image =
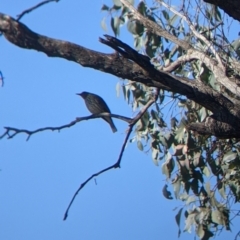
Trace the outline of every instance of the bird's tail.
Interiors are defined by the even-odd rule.
[[[112,118],[107,117],[103,117],[104,120],[108,122],[111,128],[113,133],[117,132],[117,129],[113,122]]]
[[[111,125],[110,123],[111,128],[113,133],[117,132],[117,129],[113,122],[112,123]]]

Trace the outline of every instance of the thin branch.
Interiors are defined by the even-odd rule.
[[[224,67],[221,59],[217,52],[214,48],[211,42],[210,42],[200,33],[195,29],[194,25],[193,25],[188,17],[182,14],[167,4],[161,0],[158,0],[158,2],[166,8],[170,10],[173,13],[183,19],[187,23],[189,27],[192,31],[195,36],[199,39],[203,41],[206,45],[212,52],[216,58],[220,67],[221,67],[223,71],[225,71],[225,67]]]
[[[196,56],[192,54],[188,54],[187,52],[187,54],[177,58],[176,61],[173,62],[164,67],[160,67],[160,69],[166,72],[170,72],[169,73],[176,70],[178,67],[187,62],[190,62],[196,59]]]
[[[130,16],[131,20],[135,20],[143,24],[146,28],[152,32],[157,35],[165,38],[171,41],[185,50],[187,50],[189,54],[193,54],[198,59],[204,62],[207,67],[212,71],[217,81],[219,82],[231,92],[234,94],[239,95],[240,93],[240,88],[234,83],[229,80],[225,73],[225,69],[219,56],[214,48],[209,41],[196,31],[194,27],[191,23],[186,17],[181,14],[180,15],[182,17],[188,21],[190,25],[189,26],[194,32],[195,36],[205,42],[207,46],[211,49],[215,56],[216,60],[212,59],[211,57],[207,56],[205,52],[202,52],[196,49],[191,45],[184,40],[180,40],[162,28],[156,23],[148,19],[142,15],[133,7],[131,3],[126,0],[120,0],[122,3],[124,5],[131,10],[132,14]],[[177,12],[173,8],[174,13]],[[215,63],[217,59],[218,64]],[[178,12],[175,14],[179,14]]]
[[[143,24],[146,28],[150,29],[157,35],[165,38],[168,39],[176,44],[185,50],[192,48],[192,46],[188,43],[185,41],[179,39],[173,35],[171,34],[166,30],[162,28],[156,23],[146,18],[142,15],[133,7],[131,3],[126,0],[120,0],[123,5],[124,5],[131,10],[132,13],[131,18],[134,20],[136,20]]]
[[[240,230],[235,236],[234,240],[235,240],[239,239],[237,238],[240,237]]]
[[[54,131],[58,130],[57,131],[63,130],[62,129],[71,127],[77,123],[82,121],[85,120],[93,119],[98,118],[105,116],[109,116],[115,118],[120,119],[129,123],[131,123],[132,119],[124,116],[114,114],[106,113],[102,113],[98,114],[94,114],[89,116],[83,117],[78,117],[74,120],[67,124],[56,127],[46,127],[37,129],[32,131],[24,129],[20,129],[11,127],[3,127],[5,128],[5,132],[1,135],[0,134],[0,139],[5,138],[3,137],[8,136],[8,139],[10,139],[14,137],[18,134],[20,133],[24,133],[28,135],[28,136],[26,140],[27,142],[33,134],[44,131],[49,130]]]
[[[122,146],[121,149],[118,159],[114,164],[92,175],[86,180],[82,183],[74,194],[65,212],[63,220],[65,220],[67,219],[69,210],[76,197],[80,191],[90,180],[99,175],[105,172],[115,168],[120,168],[120,165],[125,148],[131,133],[134,126],[137,122],[143,115],[151,105],[155,102],[156,102],[159,92],[159,89],[157,89],[154,99],[151,99],[141,110],[134,119],[132,119],[130,124],[129,125],[129,129],[128,127],[127,133]]]
[[[0,79],[2,87],[3,87],[4,83],[4,78],[2,72],[0,70]]]
[[[20,20],[25,14],[29,13],[34,10],[50,2],[58,2],[61,0],[46,0],[44,1],[43,1],[32,7],[23,11],[21,14],[17,15],[17,19],[15,20],[19,21],[20,21]]]
[[[206,30],[203,30],[198,33],[202,34],[213,31],[214,30],[221,25],[224,25],[222,21],[218,23],[214,26],[213,27]]]

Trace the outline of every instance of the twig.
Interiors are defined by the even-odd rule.
[[[220,22],[211,28],[208,29],[203,31],[200,31],[200,34],[203,34],[207,32],[210,32],[216,29],[218,26],[223,25],[223,22],[222,21]]]
[[[154,34],[155,34],[161,37],[168,39],[176,44],[185,50],[191,49],[193,47],[188,43],[180,39],[171,34],[166,30],[161,27],[161,26],[145,17],[138,12],[132,5],[129,1],[125,0],[120,0],[121,3],[129,9],[131,10],[132,16],[131,14],[131,19],[139,21],[142,24],[147,28],[152,30]]]
[[[2,88],[4,84],[4,78],[2,72],[0,70],[0,81],[2,82],[1,86],[2,84]]]
[[[67,128],[71,127],[77,123],[82,121],[85,120],[93,119],[98,118],[105,116],[111,116],[111,117],[120,119],[129,123],[133,120],[132,119],[127,117],[115,114],[105,113],[102,113],[98,114],[94,114],[89,116],[83,117],[79,117],[67,124],[61,126],[55,127],[46,127],[37,129],[32,131],[24,129],[20,129],[11,127],[3,127],[5,128],[5,132],[1,135],[0,134],[0,139],[5,138],[3,137],[8,136],[8,139],[10,139],[14,137],[18,134],[20,133],[24,133],[28,135],[27,139],[25,140],[27,141],[30,139],[31,135],[35,134],[35,133],[44,131],[49,130],[54,131],[58,130],[59,131],[65,128]]]
[[[86,180],[81,184],[73,196],[65,212],[63,220],[65,220],[67,219],[69,210],[76,197],[82,188],[93,178],[109,170],[116,168],[120,168],[120,165],[125,148],[131,133],[134,126],[137,122],[143,115],[147,110],[157,99],[157,97],[159,93],[159,88],[156,92],[154,99],[151,99],[141,110],[134,119],[132,119],[128,129],[127,132],[127,134],[125,138],[117,161],[112,165],[92,175]]]
[[[177,58],[174,62],[169,63],[168,65],[164,67],[160,67],[160,69],[166,72],[170,72],[169,73],[176,70],[178,67],[186,63],[186,62],[190,62],[196,59],[196,56],[195,55],[190,53],[189,55],[187,51],[187,54]]]
[[[204,36],[195,29],[194,25],[193,25],[188,17],[182,14],[173,8],[172,7],[161,0],[158,0],[158,2],[166,8],[170,10],[170,11],[178,16],[183,19],[187,23],[189,27],[192,31],[195,36],[199,39],[203,41],[206,45],[212,52],[216,58],[220,67],[223,69],[221,70],[225,70],[225,67],[224,67],[221,59],[217,52],[212,45],[212,43],[207,40]]]
[[[25,14],[29,13],[34,10],[50,2],[56,1],[54,2],[58,2],[61,0],[46,0],[44,1],[43,1],[32,7],[23,11],[21,14],[17,15],[17,19],[15,20],[19,21],[20,21],[20,20]]]
[[[236,235],[234,239],[235,240],[237,240],[240,235],[240,230]]]

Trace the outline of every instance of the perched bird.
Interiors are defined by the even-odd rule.
[[[103,99],[99,96],[95,94],[87,92],[83,92],[81,93],[76,94],[80,96],[85,100],[86,108],[87,106],[88,110],[93,114],[96,114],[105,112],[107,113],[111,113],[109,108]],[[107,117],[101,117],[107,122],[108,122],[113,132],[116,132],[117,130],[117,129],[114,124],[112,119],[113,118],[105,116]]]

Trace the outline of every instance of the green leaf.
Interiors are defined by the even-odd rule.
[[[114,5],[118,7],[122,7],[122,4],[120,0],[113,0]]]
[[[199,164],[200,159],[201,155],[201,153],[199,152],[194,152],[193,159],[193,163],[194,167],[197,167]]]
[[[188,199],[189,195],[185,192],[181,194],[180,193],[179,198],[180,200],[185,201]]]
[[[178,15],[174,14],[170,19],[168,22],[170,26],[173,26],[177,19],[178,19]]]
[[[123,85],[122,88],[124,96],[124,98],[128,103],[129,105],[130,99],[130,92],[129,85]]]
[[[174,199],[173,198],[171,195],[171,191],[170,193],[167,189],[169,187],[165,184],[162,191],[165,198],[166,198],[170,200]]]
[[[193,224],[194,226],[196,213],[194,212],[189,214],[188,213],[187,219],[185,221],[185,225],[184,232],[187,231],[190,233],[191,233],[191,227]]]
[[[145,4],[144,1],[141,1],[138,6],[137,8],[138,12],[142,14],[144,17],[146,13],[146,11],[147,9]]]
[[[176,125],[177,127],[178,120],[174,117],[172,118],[171,119],[171,128],[174,129],[175,129]]]
[[[176,199],[179,199],[179,194],[181,187],[181,182],[182,178],[177,174],[175,178],[172,182],[174,194]]]
[[[116,92],[118,98],[120,95],[121,89],[121,85],[119,81],[116,85]]]
[[[135,35],[137,34],[136,27],[136,22],[134,21],[129,20],[127,24],[127,28],[129,32]]]
[[[202,107],[198,113],[198,114],[200,118],[201,123],[203,121],[204,121],[207,116],[207,112],[206,108]]]
[[[228,151],[225,155],[224,153],[223,162],[228,163],[236,159],[237,155],[237,153],[232,151]]]
[[[171,153],[170,155],[169,151],[165,157],[166,160],[165,161],[162,165],[162,170],[163,174],[164,174],[168,177],[166,178],[170,178],[170,177],[175,165],[175,163],[173,159]]]
[[[101,22],[101,26],[103,30],[107,32],[107,26],[105,20],[107,19],[104,17]]]
[[[104,3],[101,9],[103,11],[108,11],[109,9],[110,8],[106,5]]]
[[[129,20],[127,24],[127,27],[128,31],[134,35],[142,36],[142,35],[144,31],[144,26],[141,24],[135,21]]]
[[[219,225],[223,225],[224,223],[223,216],[221,212],[217,210],[213,210],[215,211],[212,211],[211,217],[213,222],[219,224]]]
[[[176,223],[177,221],[178,229],[178,239],[180,237],[181,233],[180,225],[181,219],[181,215],[183,208],[180,208],[178,212],[175,217]]]
[[[183,142],[183,140],[185,132],[186,120],[183,118],[182,118],[180,123],[176,131],[175,132],[175,138],[178,143]]]
[[[217,91],[221,91],[221,89],[219,83],[217,82],[215,77],[214,74],[210,74],[209,79],[209,83],[212,88]]]
[[[180,144],[175,147],[173,147],[175,151],[174,150],[173,156],[180,156],[186,154],[188,149],[188,146],[183,144]]]
[[[170,17],[169,16],[168,12],[165,10],[162,11],[162,12],[165,19],[168,20],[169,20]]]
[[[188,197],[186,201],[186,205],[188,205],[192,203],[197,201],[196,197],[193,195],[192,195]]]
[[[143,146],[141,141],[137,141],[137,146],[139,150],[143,151]]]
[[[218,185],[218,190],[223,199],[227,199],[225,191],[225,184],[221,181]]]
[[[168,144],[165,137],[161,135],[159,137],[159,141],[164,147],[168,148]]]
[[[211,173],[207,166],[204,166],[203,170],[202,170],[204,175],[207,177],[210,177]]]
[[[116,37],[117,36],[118,36],[120,32],[120,21],[119,17],[113,17],[115,18],[111,18],[111,26],[113,31]]]
[[[203,239],[203,238],[205,234],[205,232],[202,224],[198,224],[196,230],[196,232],[199,238],[202,239]]]
[[[158,166],[158,160],[159,150],[155,149],[156,148],[152,148],[152,158],[155,165]]]
[[[199,191],[198,186],[198,179],[196,178],[194,178],[191,183],[191,188],[194,194],[197,195],[198,195],[198,189]]]

